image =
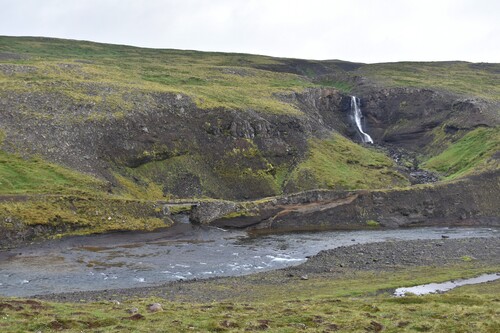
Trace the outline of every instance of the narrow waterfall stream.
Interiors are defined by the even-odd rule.
[[[359,100],[360,99],[355,96],[351,96],[351,110],[353,111],[353,115],[356,125],[361,137],[363,143],[369,143],[373,144],[373,139],[365,132],[363,130],[361,122],[362,116]]]

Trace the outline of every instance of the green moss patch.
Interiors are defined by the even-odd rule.
[[[374,220],[368,220],[366,223],[367,226],[372,227],[379,227],[380,225],[380,223]]]

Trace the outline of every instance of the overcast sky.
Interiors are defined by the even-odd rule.
[[[239,52],[312,59],[337,59],[364,62],[463,60],[478,62],[500,62],[500,0],[0,0],[0,35],[27,36],[45,36],[159,48],[191,49],[213,51]]]

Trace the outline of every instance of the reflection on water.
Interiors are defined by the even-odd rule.
[[[298,264],[322,250],[359,243],[379,242],[391,240],[438,239],[445,235],[451,238],[478,237],[490,237],[498,234],[496,229],[480,228],[433,228],[321,232],[315,233],[296,233],[255,237],[248,237],[245,232],[236,230],[227,231],[216,228],[179,224],[167,230],[149,233],[119,233],[69,238],[30,246],[0,253],[0,295],[11,296],[29,296],[39,294],[75,291],[108,289],[152,285],[174,280],[239,275],[269,270]]]

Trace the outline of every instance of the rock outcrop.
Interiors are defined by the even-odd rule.
[[[500,119],[498,115],[499,104],[478,99],[464,97],[430,89],[410,88],[385,88],[366,91],[361,100],[361,106],[367,121],[370,134],[376,142],[393,144],[411,151],[436,153],[444,148],[440,140],[435,141],[442,132],[443,136],[452,135],[460,131],[464,133],[478,127],[491,127],[498,126]]]
[[[250,227],[251,232],[262,233],[307,230],[319,230],[373,228],[373,227],[390,228],[438,225],[457,226],[479,225],[500,227],[500,208],[496,200],[500,195],[500,173],[497,171],[450,183],[444,183],[433,185],[423,185],[391,190],[335,191],[310,191],[289,196],[283,196],[259,202],[249,202],[232,205],[233,211],[226,210],[218,214],[217,203],[208,203],[203,207],[204,215],[211,217],[200,222],[221,227]]]
[[[270,166],[292,165],[302,159],[308,148],[307,139],[313,136],[325,136],[333,129],[345,126],[342,116],[343,95],[334,89],[322,89],[286,96],[303,112],[296,115],[277,115],[249,110],[200,109],[186,96],[179,94],[158,93],[129,95],[130,102],[135,104],[134,111],[115,110],[112,105],[82,105],[58,93],[9,93],[7,97],[0,100],[0,126],[5,135],[3,149],[25,155],[40,155],[51,161],[103,178],[118,186],[113,173],[122,173],[123,166],[137,171],[136,179],[144,176],[141,167],[151,163],[173,160],[182,157],[196,163],[192,170],[177,171],[174,176],[170,171],[159,168],[147,177],[160,184],[164,184],[165,192],[179,197],[208,196],[233,199],[254,198],[278,194],[265,180],[259,178],[256,174],[270,172]],[[235,177],[245,170],[253,170],[246,179]],[[220,184],[217,188],[207,185],[207,177]]]

